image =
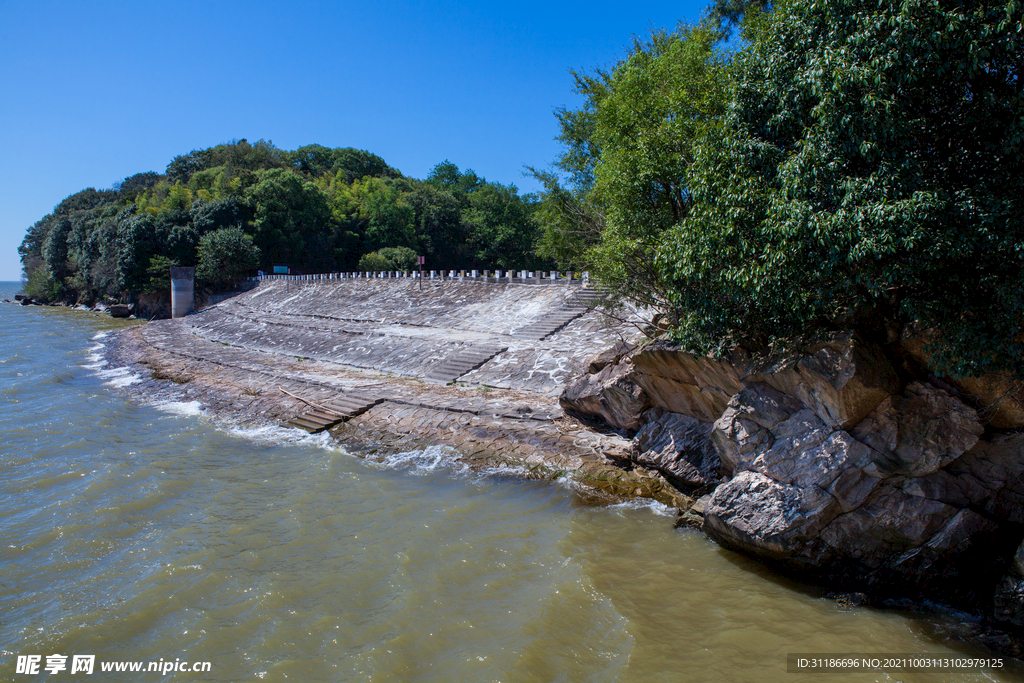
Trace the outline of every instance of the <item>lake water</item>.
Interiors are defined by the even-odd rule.
[[[694,530],[674,530],[669,512],[656,506],[595,507],[568,486],[467,472],[451,465],[443,447],[405,453],[378,464],[356,458],[321,435],[313,437],[281,428],[244,429],[220,423],[195,403],[137,404],[119,390],[136,379],[130,371],[106,366],[99,356],[106,335],[126,325],[108,317],[63,309],[0,305],[0,388],[3,398],[0,473],[0,679],[9,680],[164,681],[160,672],[100,672],[101,662],[210,662],[210,671],[168,673],[175,681],[1000,681],[1023,680],[1020,671],[926,674],[791,674],[785,670],[789,652],[932,653],[979,654],[950,636],[967,617],[943,612],[925,618],[859,607],[845,608],[809,589],[780,579],[744,557],[723,550]],[[16,674],[17,656],[67,655],[67,671]],[[94,675],[71,674],[72,656],[95,655]],[[12,297],[17,284],[0,285],[0,298]]]

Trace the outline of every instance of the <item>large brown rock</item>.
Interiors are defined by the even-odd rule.
[[[852,332],[834,333],[826,340],[791,353],[772,354],[753,360],[741,349],[735,349],[728,358],[713,358],[694,355],[667,341],[658,341],[639,350],[632,357],[636,372],[634,381],[646,391],[653,405],[709,422],[715,421],[725,411],[732,396],[740,392],[746,384],[761,382],[799,400],[828,424],[848,429],[865,417],[885,398],[899,389],[898,377],[892,366],[878,347],[865,342]]]
[[[919,382],[911,382],[902,396],[889,396],[865,419],[853,431],[854,436],[891,459],[895,470],[909,476],[918,477],[933,473],[957,459],[976,444],[984,430],[978,419],[976,411],[940,388]]]
[[[847,429],[858,423],[887,397],[899,390],[899,381],[895,370],[879,348],[862,340],[852,331],[832,334],[828,340],[805,348],[799,353],[766,358],[745,374],[742,379],[747,382],[765,382],[780,391],[798,399],[825,423]]]
[[[1002,486],[1024,459],[1010,453],[1024,442],[1002,443],[996,463],[962,453],[976,443],[980,429],[971,409],[939,388],[913,384],[904,396],[885,402],[852,433],[822,419],[814,410],[766,384],[750,384],[730,400],[728,408],[714,426],[711,438],[733,479],[715,489],[704,508],[706,531],[723,545],[832,578],[872,586],[900,583],[910,587],[942,588],[951,577],[962,577],[965,583],[950,590],[967,596],[984,583],[967,583],[990,569],[1001,554],[999,522],[975,511],[986,499],[981,490],[986,486]],[[1024,484],[1002,503],[1005,507],[1024,494]],[[993,452],[992,447],[977,446],[978,452]],[[987,484],[977,482],[985,474],[991,478]],[[953,473],[938,469],[948,465]]]
[[[715,421],[711,436],[712,442],[718,451],[724,472],[731,476],[740,464],[752,460],[761,451],[771,446],[775,438],[772,430],[803,407],[799,401],[763,384],[755,384],[741,390],[730,399],[721,417]]]
[[[944,469],[928,476],[910,479],[903,486],[904,490],[916,495],[942,501],[958,507],[975,507],[994,519],[1015,524],[1024,524],[1024,433],[994,435],[990,440],[981,440],[971,449]]]
[[[627,358],[621,358],[618,363],[605,365],[597,374],[584,374],[569,383],[558,400],[563,409],[583,415],[599,417],[616,429],[635,431],[642,426],[641,415],[650,405],[649,399],[641,387],[633,381],[633,366]]]
[[[638,464],[656,469],[675,484],[691,489],[700,489],[718,483],[720,463],[718,455],[710,440],[711,425],[686,415],[664,411],[659,408],[654,408],[644,413],[645,424],[635,436],[630,453],[630,459]]]
[[[127,304],[115,304],[110,306],[108,310],[111,317],[118,318],[127,318],[131,315],[133,306]]]
[[[745,358],[739,353],[729,360],[698,356],[687,352],[677,345],[667,341],[659,340],[634,353],[632,357],[635,369],[635,382],[645,390],[653,405],[668,411],[688,415],[704,422],[713,422],[722,414],[731,396],[743,389],[740,376],[745,366]]]
[[[817,487],[802,487],[781,483],[759,472],[744,471],[716,489],[704,508],[704,529],[724,546],[775,560],[794,560],[801,556],[805,547],[840,511],[838,502],[825,491]]]

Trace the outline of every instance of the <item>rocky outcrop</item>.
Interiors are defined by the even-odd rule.
[[[593,413],[607,414],[623,381],[640,390],[653,409],[644,414],[629,457],[636,464],[659,470],[669,481],[691,493],[702,486],[714,490],[688,514],[703,515],[703,528],[722,545],[854,589],[917,591],[949,599],[988,602],[1010,555],[1021,539],[1024,516],[1024,434],[986,434],[986,409],[979,410],[955,387],[941,381],[900,380],[896,364],[882,350],[851,333],[842,333],[788,354],[772,354],[753,358],[737,349],[728,360],[697,357],[663,340],[623,355],[610,353],[608,363],[579,382],[592,388]],[[1009,621],[1019,617],[1024,625],[1024,572],[1003,577],[998,602]]]
[[[634,380],[633,366],[628,358],[621,358],[616,362],[603,362],[594,358],[588,362],[588,366],[601,368],[594,374],[584,374],[569,383],[559,399],[562,409],[584,415],[599,417],[616,429],[635,431],[641,427],[641,415],[650,405],[647,395]]]
[[[635,368],[633,381],[645,391],[653,405],[668,411],[688,415],[704,422],[714,422],[724,410],[731,396],[742,389],[741,373],[748,360],[740,349],[730,359],[715,359],[687,353],[676,344],[659,340],[634,353],[631,359]]]
[[[647,422],[635,436],[629,455],[630,460],[642,466],[658,470],[671,482],[687,491],[698,491],[717,484],[719,480],[720,459],[710,440],[711,425],[686,415],[664,411],[658,407],[644,412],[643,419]]]
[[[899,382],[895,369],[877,346],[865,342],[852,332],[834,333],[827,341],[803,348],[800,352],[779,357],[770,356],[744,374],[744,382],[763,382],[786,394],[799,400],[824,422],[847,429],[858,423],[886,398],[899,390]]]
[[[929,478],[977,444],[981,428],[974,411],[939,388],[912,382],[902,397],[889,397],[851,432],[823,422],[814,411],[767,385],[751,385],[734,397],[720,420],[715,423],[712,439],[722,458],[724,470],[732,466],[733,478],[715,490],[705,509],[705,529],[722,544],[787,565],[868,586],[902,583],[921,587],[987,572],[1002,551],[999,522],[972,509],[983,500],[969,494],[953,504],[951,495],[940,495],[944,479]],[[970,592],[976,588],[968,582],[955,590]]]
[[[911,477],[918,477],[933,473],[951,463],[975,445],[984,430],[979,421],[976,411],[943,390],[920,382],[913,382],[907,388],[904,396],[889,396],[865,419],[854,429],[854,435],[862,441],[890,459],[893,470]]]

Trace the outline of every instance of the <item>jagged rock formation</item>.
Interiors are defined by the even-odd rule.
[[[893,589],[983,606],[995,596],[995,617],[1024,627],[1024,560],[1007,571],[1009,559],[1024,533],[1024,434],[999,433],[993,424],[1015,426],[1012,400],[999,412],[992,397],[964,394],[968,381],[953,385],[920,372],[916,377],[906,371],[905,355],[891,354],[851,333],[842,333],[792,353],[756,358],[738,349],[727,359],[702,358],[664,341],[608,355],[607,365],[591,364],[591,375],[575,379],[561,398],[563,408],[603,418],[620,429],[638,430],[630,456],[635,463],[660,470],[669,481],[691,492],[716,487],[699,504],[704,529],[721,544],[807,576],[878,593]],[[620,400],[624,387],[636,387],[629,401]]]

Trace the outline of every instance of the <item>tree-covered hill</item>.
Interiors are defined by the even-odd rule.
[[[380,267],[405,265],[409,254],[424,254],[430,268],[533,268],[548,264],[534,255],[536,199],[519,195],[516,186],[490,182],[445,160],[424,180],[407,178],[376,155],[362,150],[308,145],[289,152],[263,140],[250,144],[245,139],[174,157],[163,174],[149,172],[132,175],[108,190],[87,188],[63,200],[53,211],[30,227],[20,248],[28,295],[41,300],[93,301],[102,298],[130,299],[142,294],[167,291],[169,266],[198,266],[197,275],[207,287],[227,286],[235,277],[283,263],[300,272],[355,270],[361,264]]]

